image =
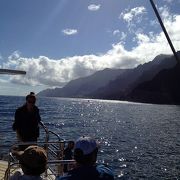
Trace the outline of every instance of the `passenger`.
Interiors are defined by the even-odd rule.
[[[75,160],[77,164],[76,166],[77,167],[72,170],[68,171],[67,175],[65,175],[61,177],[60,176],[55,179],[57,180],[114,180],[114,176],[111,170],[106,166],[102,164],[101,165],[97,165],[96,162],[97,158],[98,148],[97,142],[93,139],[89,137],[85,137],[83,136],[78,139],[75,144],[74,157]]]
[[[42,147],[36,146],[30,146],[23,151],[19,151],[18,154],[19,163],[20,163],[23,173],[19,171],[16,171],[10,178],[10,180],[42,180],[42,177],[41,179],[40,175],[45,172],[47,164],[47,156],[45,151]]]
[[[74,143],[75,145],[74,141],[69,141],[67,146],[65,150],[64,151],[64,160],[72,160],[73,159],[73,155]],[[66,164],[64,166],[64,172],[67,172],[68,170],[68,168]]]
[[[35,105],[36,101],[36,98],[34,92],[31,92],[30,94],[26,96],[26,103],[22,106],[17,109],[15,113],[15,120],[12,127],[14,131],[16,131],[17,136],[19,141],[24,142],[28,142],[37,141],[37,139],[39,136],[39,123],[41,120],[38,107]],[[21,146],[21,150],[23,150],[28,146]]]

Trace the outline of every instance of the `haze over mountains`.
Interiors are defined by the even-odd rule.
[[[149,62],[142,65],[140,65],[133,69],[106,69],[97,72],[93,75],[71,81],[65,86],[63,88],[47,89],[38,93],[39,96],[54,97],[72,97],[105,99],[124,100],[153,103],[178,104],[180,103],[180,97],[175,89],[180,90],[180,82],[179,67],[173,55],[159,55]],[[180,52],[178,52],[179,58],[180,56]],[[167,95],[161,95],[165,93]],[[167,87],[171,86],[171,88]],[[175,96],[172,94],[176,94]]]
[[[126,71],[125,69],[105,69],[101,71],[99,71],[90,76],[85,77],[70,81],[67,85],[62,88],[48,89],[40,92],[38,95],[52,97],[52,96],[61,97],[86,97],[98,89],[104,86],[108,85],[109,82],[115,79]]]

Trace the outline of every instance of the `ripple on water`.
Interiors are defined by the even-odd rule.
[[[108,101],[71,99],[51,98],[39,98],[38,104],[43,122],[47,125],[49,129],[58,133],[64,139],[69,139],[74,140],[83,135],[87,135],[95,137],[100,143],[100,148],[98,160],[103,163],[108,163],[110,167],[114,170],[117,179],[178,179],[180,170],[180,156],[179,152],[180,142],[180,135],[179,131],[180,123],[179,119],[180,115],[180,110],[179,106],[153,105],[130,103],[123,103],[116,101]],[[24,101],[24,97],[0,97],[0,115],[1,119],[0,124],[0,145],[10,144],[14,143],[16,139],[15,134],[11,129],[14,114],[16,107],[20,106]]]

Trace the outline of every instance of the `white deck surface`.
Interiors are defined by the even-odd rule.
[[[6,170],[8,166],[8,162],[6,161],[0,160],[0,180],[4,180],[4,175]]]

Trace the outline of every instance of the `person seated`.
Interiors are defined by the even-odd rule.
[[[69,141],[67,146],[65,150],[64,151],[64,158],[62,159],[67,160],[72,160],[73,159],[73,155],[74,143],[75,145],[74,141]],[[62,171],[67,172],[69,168],[67,165],[67,164],[64,165],[64,170]]]
[[[40,175],[45,172],[47,164],[47,155],[45,151],[42,147],[36,146],[32,145],[34,146],[30,146],[23,151],[16,152],[17,157],[21,166],[23,174],[19,171],[16,171],[10,178],[10,180],[42,180],[42,177],[41,179]]]
[[[114,180],[114,176],[113,173],[110,168],[102,164],[97,165],[96,163],[98,150],[98,146],[97,142],[93,138],[85,136],[83,136],[78,139],[75,144],[74,157],[75,160],[77,164],[76,166],[77,167],[72,170],[68,171],[68,172],[66,175],[57,177],[56,180]]]

